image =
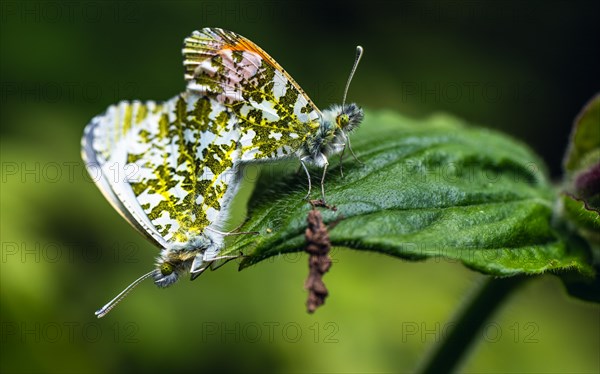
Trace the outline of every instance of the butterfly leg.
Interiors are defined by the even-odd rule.
[[[212,271],[217,268],[222,266],[230,260],[238,258],[244,255],[240,253],[239,255],[232,255],[220,256],[212,257],[203,255],[205,254],[200,254],[196,256],[192,264],[190,272],[191,280],[195,279],[210,267]],[[217,266],[213,266],[214,262],[220,260],[226,260],[225,262]]]
[[[347,144],[350,151],[353,157],[358,163],[363,164],[364,164],[363,162],[358,159],[351,147],[350,139],[348,137],[347,139]]]
[[[243,223],[233,230],[228,232],[224,232],[214,229],[210,227],[206,227],[206,231],[207,230],[223,235],[224,236],[247,235],[245,234],[252,235],[257,235],[260,233],[256,231],[248,232],[237,231],[244,223],[243,221]]]
[[[198,264],[197,265],[198,256],[194,261],[191,268],[190,272],[190,276],[191,280],[195,279],[205,271],[209,267],[210,263],[211,262],[202,262]]]
[[[307,194],[304,198],[305,200],[309,199],[311,191],[311,187],[312,187],[311,183],[311,179],[310,174],[306,165],[305,163],[301,158],[300,162],[306,173],[308,180],[308,190]]]
[[[210,259],[210,261],[225,260],[235,259],[241,257],[245,256],[244,255],[240,253],[239,255],[232,255],[218,256]]]
[[[210,265],[213,260],[216,259],[217,255],[221,248],[215,246],[211,246],[206,248],[203,252],[196,255],[192,262],[190,270],[191,280],[195,279],[205,271]]]
[[[215,261],[211,262],[210,267],[212,271],[213,271],[221,267],[230,261],[236,259],[241,258],[246,256],[242,253],[238,254],[240,255],[221,256],[216,258]],[[219,263],[221,264],[216,264],[216,260],[224,260],[226,261]]]
[[[327,169],[329,165],[327,161],[324,165],[323,175],[322,176],[321,181],[321,185],[322,199],[325,204],[325,196],[324,183]]]
[[[340,163],[339,161],[340,173],[342,178],[344,177],[343,170],[343,165],[342,167],[343,161],[343,157],[345,152],[346,146],[346,144],[344,144],[342,150],[340,154]]]

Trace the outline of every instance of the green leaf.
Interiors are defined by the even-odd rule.
[[[577,200],[584,202],[586,208],[591,214],[595,213],[595,219],[600,221],[600,93],[588,102],[575,121],[569,145],[564,161],[565,175],[564,187],[567,193]]]
[[[600,266],[600,94],[598,94],[585,105],[575,120],[569,145],[565,158],[564,165],[565,173],[562,185],[564,190],[560,197],[557,212],[559,217],[566,222],[569,229],[584,238],[590,248],[595,266]]]
[[[503,276],[572,269],[590,276],[593,272],[585,251],[578,248],[572,250],[551,225],[553,203],[555,195],[546,177],[543,164],[528,148],[510,138],[488,130],[469,127],[452,117],[440,115],[421,121],[411,120],[389,112],[367,112],[362,128],[352,135],[353,147],[362,164],[347,156],[343,164],[344,178],[333,160],[326,178],[326,201],[336,206],[337,212],[321,209],[325,222],[341,221],[329,231],[333,246],[378,252],[405,259],[418,260],[434,257],[442,257],[460,262],[483,273]],[[250,202],[248,219],[241,231],[258,231],[259,235],[235,236],[222,255],[241,252],[246,256],[241,264],[242,268],[278,254],[303,250],[307,214],[312,207],[303,199],[307,189],[306,177],[302,173],[286,172],[291,164],[297,170],[297,162],[264,169]],[[313,183],[317,184],[312,197],[318,199],[320,170],[314,170]]]
[[[600,94],[596,94],[585,106],[576,118],[574,123],[569,146],[565,156],[564,164],[565,172],[570,173],[577,172],[598,164],[600,157]]]
[[[566,215],[579,227],[586,230],[589,230],[591,234],[595,233],[596,237],[600,236],[600,216],[597,211],[586,205],[585,201],[580,200],[568,194],[562,194],[562,201]],[[596,241],[600,243],[600,239],[596,238]]]

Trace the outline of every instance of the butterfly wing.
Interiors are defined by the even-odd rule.
[[[105,114],[95,117],[85,130],[82,153],[99,188],[116,209],[136,228],[159,246],[164,247],[171,243],[185,243],[211,225],[218,227],[225,217],[223,210],[238,184],[234,179],[236,162],[285,157],[297,151],[318,129],[322,114],[298,85],[269,55],[249,40],[232,32],[206,28],[185,39],[183,51],[187,92],[162,104],[133,102],[123,102],[110,107]]]
[[[205,97],[189,97],[185,93],[162,104],[133,102],[122,102],[109,108],[105,113],[93,119],[84,132],[82,152],[90,173],[103,193],[116,209],[137,229],[163,249],[172,243],[188,243],[191,238],[204,232],[205,228],[211,225],[219,225],[223,220],[222,207],[233,191],[227,192],[234,174],[233,166],[239,155],[238,143],[239,133],[234,128],[235,121],[222,104]]]
[[[318,131],[321,112],[299,86],[281,67],[278,63],[259,47],[249,40],[232,32],[214,28],[207,28],[195,32],[185,40],[183,49],[185,73],[188,91],[209,97],[227,106],[232,114],[237,117],[240,134],[241,151],[240,160],[245,161],[284,157],[292,154],[306,143],[308,137]]]
[[[151,223],[137,202],[129,185],[128,178],[133,172],[133,166],[126,167],[125,136],[130,131],[132,122],[139,123],[138,119],[143,118],[150,121],[158,117],[161,108],[151,101],[144,104],[137,102],[122,102],[108,108],[104,114],[94,117],[84,130],[84,135],[82,139],[82,156],[89,174],[103,194],[115,209],[134,227],[156,245],[160,247],[166,247],[166,242]],[[136,131],[141,132],[141,127],[135,126]]]

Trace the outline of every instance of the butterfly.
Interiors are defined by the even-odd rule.
[[[239,188],[241,179],[240,167],[246,163],[298,157],[308,177],[310,194],[311,183],[307,165],[322,167],[321,190],[324,199],[323,183],[330,155],[342,152],[349,144],[348,133],[357,127],[363,119],[363,111],[355,104],[344,105],[348,87],[362,53],[362,48],[357,46],[357,57],[345,90],[343,104],[321,112],[304,92],[273,58],[249,40],[232,32],[216,28],[204,28],[185,39],[183,50],[186,91],[162,103],[133,101],[124,101],[109,107],[104,113],[93,118],[85,128],[82,140],[82,157],[90,174],[105,197],[128,222],[161,250],[155,269],[137,279],[96,313],[99,318],[105,315],[139,283],[151,276],[158,287],[166,287],[177,281],[183,274],[190,273],[193,280],[218,259],[227,233],[221,231],[227,219],[231,201]]]
[[[321,184],[322,197],[325,201],[324,182],[329,156],[342,152],[347,145],[351,150],[348,134],[359,126],[364,116],[362,109],[355,104],[345,105],[347,90],[364,50],[358,45],[356,59],[345,89],[342,105],[334,105],[322,113],[301,88],[272,57],[251,41],[232,32],[219,29],[206,28],[201,31],[196,31],[184,41],[183,53],[187,92],[200,94],[225,104],[238,121],[241,146],[240,162],[265,161],[296,156],[307,174],[309,186],[308,197],[311,189],[311,179],[306,165],[315,165],[324,169]]]

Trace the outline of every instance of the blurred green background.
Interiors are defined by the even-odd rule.
[[[303,255],[276,257],[241,272],[231,263],[192,282],[184,281],[167,290],[159,290],[148,281],[105,318],[98,321],[92,313],[135,278],[150,269],[157,251],[115,213],[87,176],[79,156],[80,138],[86,122],[120,99],[167,99],[184,89],[180,50],[184,36],[207,25],[233,30],[253,40],[271,54],[297,80],[320,107],[339,102],[357,43],[366,50],[348,97],[368,109],[388,108],[416,118],[445,110],[471,122],[504,131],[531,145],[546,161],[553,177],[560,177],[560,163],[574,116],[599,87],[599,2],[425,1],[390,2],[160,1],[94,2],[86,1],[2,1],[1,6],[1,236],[1,372],[202,372],[206,371],[317,372],[410,372],[445,334],[454,312],[482,276],[446,260],[410,263],[375,254],[335,250],[334,265],[325,278],[332,296],[313,316],[304,311],[307,258]],[[600,372],[600,308],[568,298],[556,278],[548,274],[519,291],[485,327],[471,357],[465,363],[464,372]]]

